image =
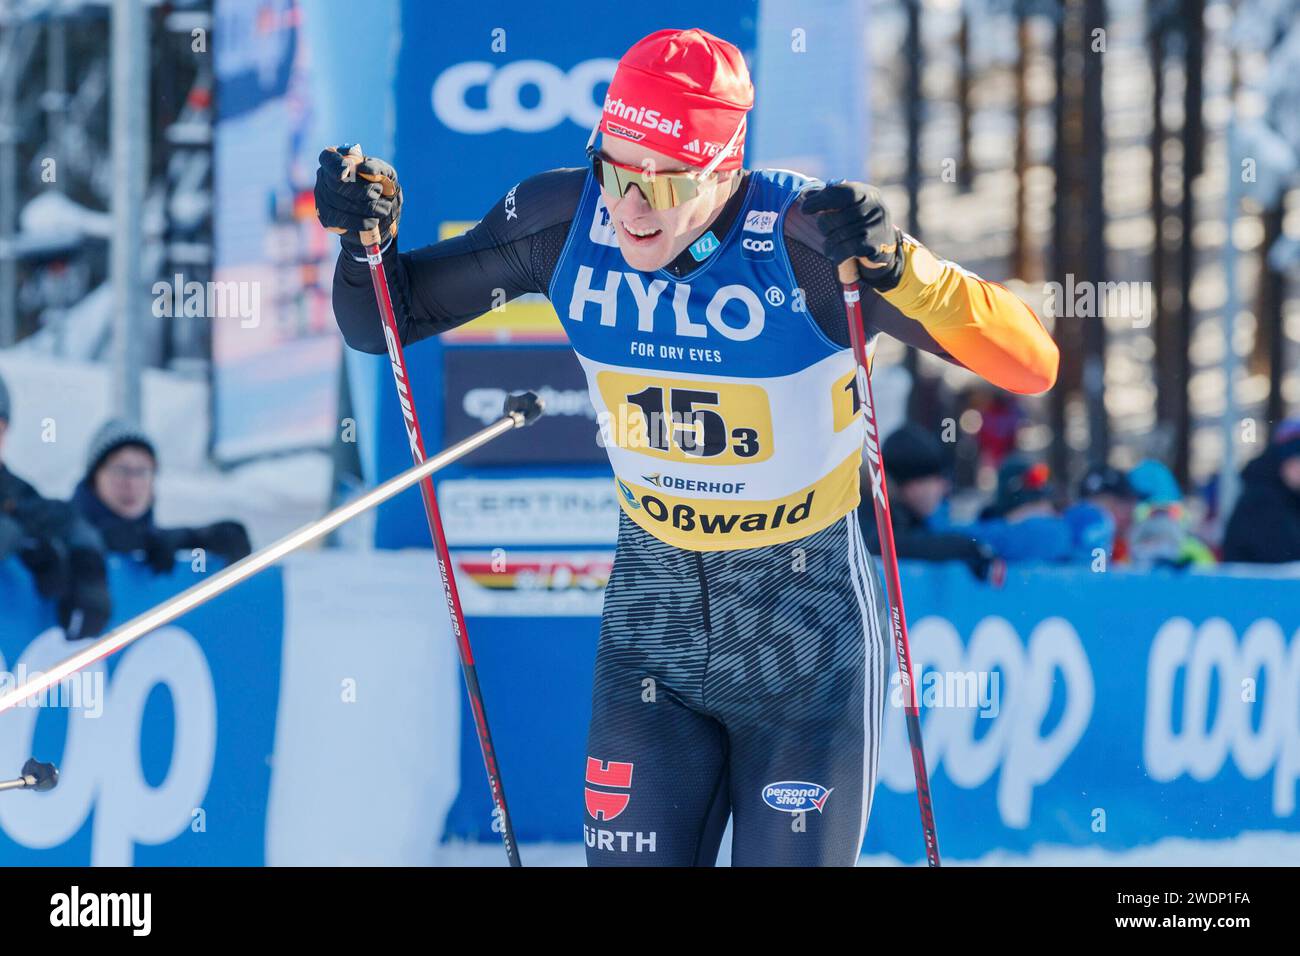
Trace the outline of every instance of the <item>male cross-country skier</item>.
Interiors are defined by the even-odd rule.
[[[857,515],[864,422],[850,386],[856,370],[836,264],[854,257],[870,294],[863,302],[867,336],[882,332],[949,360],[1014,393],[1040,393],[1054,383],[1059,352],[1032,312],[1011,293],[937,257],[894,227],[877,189],[860,183],[824,184],[791,171],[742,169],[747,114],[755,94],[738,48],[700,29],[656,31],[634,45],[617,65],[583,166],[545,171],[519,181],[468,234],[402,253],[395,239],[403,200],[391,165],[351,149],[322,152],[315,197],[321,224],[343,234],[332,300],[346,343],[366,353],[387,351],[359,233],[367,217],[380,219],[384,261],[404,344],[463,325],[506,299],[537,292],[549,297],[586,375],[621,502],[615,562],[604,598],[584,783],[586,857],[590,865],[713,865],[730,815],[733,865],[853,865],[859,856],[873,794],[887,691],[889,646],[879,583],[862,540]]]

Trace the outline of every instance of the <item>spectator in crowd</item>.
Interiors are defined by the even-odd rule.
[[[1103,556],[1108,560],[1114,561],[1117,547],[1117,526],[1113,515],[1099,504],[1089,501],[1079,501],[1065,509],[1061,517],[1069,529],[1072,543],[1071,555],[1067,560],[1095,561]],[[1095,570],[1104,570],[1104,565],[1098,565]]]
[[[1199,539],[1210,544],[1211,548],[1221,559],[1222,543],[1226,520],[1220,518],[1221,489],[1220,484],[1220,476],[1217,472],[1210,475],[1194,490],[1195,512],[1196,517],[1191,529]]]
[[[1182,490],[1172,472],[1166,465],[1155,459],[1144,459],[1129,472],[1127,477],[1137,496],[1140,503],[1168,505],[1182,502]]]
[[[946,474],[942,445],[930,432],[918,425],[907,423],[886,438],[882,451],[888,478],[887,482],[897,557],[930,561],[963,561],[979,579],[987,579],[994,557],[993,550],[964,532],[940,530],[938,521],[930,523],[940,515],[951,486]],[[864,471],[860,520],[868,549],[874,554],[880,554],[880,543],[873,502],[870,475]]]
[[[86,474],[74,493],[73,502],[84,517],[99,530],[108,551],[129,555],[147,564],[157,574],[171,573],[178,551],[200,549],[219,556],[229,564],[250,554],[249,538],[242,524],[227,520],[203,527],[160,528],[154,523],[155,483],[158,456],[151,440],[141,429],[124,421],[110,420],[97,432],[90,445]]]
[[[1263,453],[1246,465],[1242,472],[1242,489],[1226,528],[1223,544],[1223,560],[1232,562],[1277,563],[1300,561],[1300,418],[1283,421],[1275,431],[1272,443]]]
[[[1138,496],[1128,543],[1131,563],[1136,567],[1165,566],[1179,568],[1214,565],[1217,561],[1211,549],[1192,532],[1189,515],[1182,499],[1182,491],[1171,471],[1162,462],[1147,458],[1131,470],[1127,478]]]
[[[32,486],[9,470],[3,461],[3,447],[12,412],[10,396],[4,381],[0,378],[0,561],[16,555],[31,572],[38,594],[55,602],[59,621],[69,641],[101,634],[111,615],[111,605],[104,559],[98,534],[67,503],[42,498]]]
[[[1095,464],[1089,468],[1081,480],[1078,491],[1079,503],[1066,510],[1067,520],[1078,513],[1081,505],[1090,505],[1102,510],[1113,522],[1113,541],[1110,550],[1111,559],[1120,564],[1128,560],[1128,535],[1132,526],[1135,508],[1139,500],[1138,495],[1124,472],[1105,464]]]
[[[1033,462],[1017,453],[1007,458],[999,469],[995,501],[981,512],[980,520],[964,529],[1008,561],[1089,561],[1097,547],[1109,550],[1113,541],[1114,524],[1100,508],[1090,504],[1079,507],[1068,520],[1057,513],[1054,501],[1057,493],[1046,464]]]

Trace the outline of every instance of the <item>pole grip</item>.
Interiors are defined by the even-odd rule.
[[[362,243],[365,247],[377,246],[381,245],[380,220],[376,218],[368,218],[363,221],[363,228],[359,235]]]

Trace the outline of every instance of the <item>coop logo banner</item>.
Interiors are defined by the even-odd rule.
[[[1168,837],[1214,841],[1254,830],[1300,831],[1300,607],[1294,598],[1300,580],[1211,573],[1169,577],[1081,572],[1023,566],[1010,571],[1002,588],[992,592],[955,568],[903,565],[903,591],[931,595],[927,615],[910,625],[913,668],[923,676],[922,729],[937,808],[958,799],[980,826],[947,826],[944,846],[953,856],[979,856],[994,845],[1023,853],[1042,843],[1130,848]],[[902,706],[887,706],[874,820],[891,821],[894,810],[914,809],[915,785]],[[911,856],[905,833],[882,821],[867,846]]]
[[[210,669],[192,634],[173,626],[158,631],[124,651],[108,685],[108,698],[101,715],[82,707],[69,707],[59,787],[28,807],[11,800],[0,805],[0,824],[10,839],[29,847],[57,845],[70,839],[92,818],[91,862],[98,865],[132,865],[134,844],[168,842],[187,830],[211,779],[215,756],[216,702]],[[147,781],[138,757],[148,698],[156,686],[165,687],[175,709],[170,760],[165,777],[155,785]],[[0,766],[17,766],[30,750],[40,709],[29,709],[0,736]],[[18,667],[34,671],[49,668],[68,653],[60,630],[46,631],[24,651]],[[103,664],[94,666],[102,680]]]
[[[618,126],[616,134],[637,141],[651,129],[681,139],[684,118],[659,111],[654,104],[611,99],[606,94],[620,55],[646,32],[637,18],[592,18],[589,5],[575,0],[559,0],[513,9],[506,26],[490,4],[470,5],[431,4],[409,0],[402,5],[403,55],[410,51],[412,77],[421,76],[427,105],[440,125],[456,133],[477,137],[498,133],[543,133],[565,128],[574,133],[591,129],[603,115]],[[747,50],[753,47],[753,31],[754,13],[752,0],[719,0],[704,9],[683,0],[664,0],[655,7],[656,16],[662,23],[687,22],[717,33]],[[430,67],[430,49],[475,52],[466,59]],[[687,146],[703,157],[712,155],[722,144],[693,142]],[[583,29],[577,34],[555,30],[555,23],[580,23]],[[581,141],[570,146],[580,157]],[[404,63],[398,78],[408,73]]]
[[[1063,617],[1051,617],[1035,625],[1024,639],[1010,621],[996,614],[979,619],[966,642],[949,618],[925,617],[910,626],[914,672],[929,675],[1000,673],[1005,690],[992,719],[979,694],[971,698],[969,706],[926,708],[923,739],[928,763],[942,763],[946,777],[967,790],[995,781],[997,812],[1007,827],[1025,827],[1030,819],[1036,792],[1053,777],[1079,744],[1093,715],[1095,688],[1092,667],[1076,627]],[[889,786],[902,791],[914,784],[898,691],[888,711],[881,778]]]
[[[262,865],[265,858],[265,815],[278,702],[282,608],[280,571],[273,569],[89,668],[78,677],[97,694],[50,694],[0,716],[0,767],[17,768],[30,756],[58,762],[60,785],[36,799],[0,798],[0,866]],[[73,650],[60,628],[49,625],[53,612],[33,593],[29,575],[8,574],[15,561],[0,563],[0,672],[21,675],[47,671]],[[113,558],[108,568],[117,624],[196,582],[187,562],[170,575],[155,576],[145,565]],[[236,646],[227,639],[233,633],[245,639]]]
[[[397,124],[393,162],[402,171],[406,193],[425,197],[421,217],[403,223],[403,240],[416,246],[438,240],[436,222],[477,220],[523,176],[554,168],[582,166],[587,135],[601,117],[618,58],[648,31],[641,17],[592,17],[590,4],[581,0],[511,5],[510,16],[502,18],[497,3],[455,4],[405,0],[400,5],[401,43],[396,60],[395,116],[426,117],[426,121]],[[717,0],[705,6],[683,0],[663,0],[654,7],[658,23],[692,25],[726,38],[752,57],[755,51],[757,18],[755,0]],[[679,126],[687,117],[652,114],[656,104],[612,101],[610,115],[631,136],[644,134],[653,125]],[[442,188],[449,177],[458,182],[455,191]],[[557,25],[581,24],[581,29],[557,29]]]
[[[1143,743],[1144,763],[1153,780],[1166,782],[1185,777],[1201,782],[1216,779],[1230,766],[1248,780],[1271,779],[1271,810],[1276,817],[1295,816],[1297,781],[1300,776],[1300,637],[1289,640],[1276,620],[1264,618],[1251,622],[1240,638],[1228,620],[1214,617],[1198,625],[1181,617],[1168,620],[1156,634],[1149,653]]]
[[[536,132],[550,129],[568,120],[581,127],[592,127],[601,116],[601,108],[595,97],[596,88],[611,81],[617,60],[605,58],[595,58],[581,62],[566,70],[546,61],[531,59],[503,63],[481,60],[462,62],[444,70],[433,82],[431,100],[434,115],[449,128],[459,133],[482,134],[500,131]],[[531,103],[524,101],[524,90],[536,91]]]

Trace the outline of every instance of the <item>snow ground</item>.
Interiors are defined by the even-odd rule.
[[[975,859],[945,859],[945,865],[966,866],[1104,867],[1109,866],[1153,867],[1170,866],[1205,868],[1236,866],[1300,866],[1300,834],[1280,832],[1249,832],[1234,838],[1210,841],[1181,838],[1166,838],[1150,845],[1119,852],[1096,848],[1082,848],[1042,844],[1025,854],[994,851]],[[503,850],[495,844],[454,843],[438,847],[432,864],[438,866],[505,866]],[[584,849],[581,844],[537,843],[521,845],[520,854],[526,866],[584,866]],[[886,854],[862,855],[858,866],[903,866],[898,859]],[[729,856],[727,840],[719,855],[722,866]]]

